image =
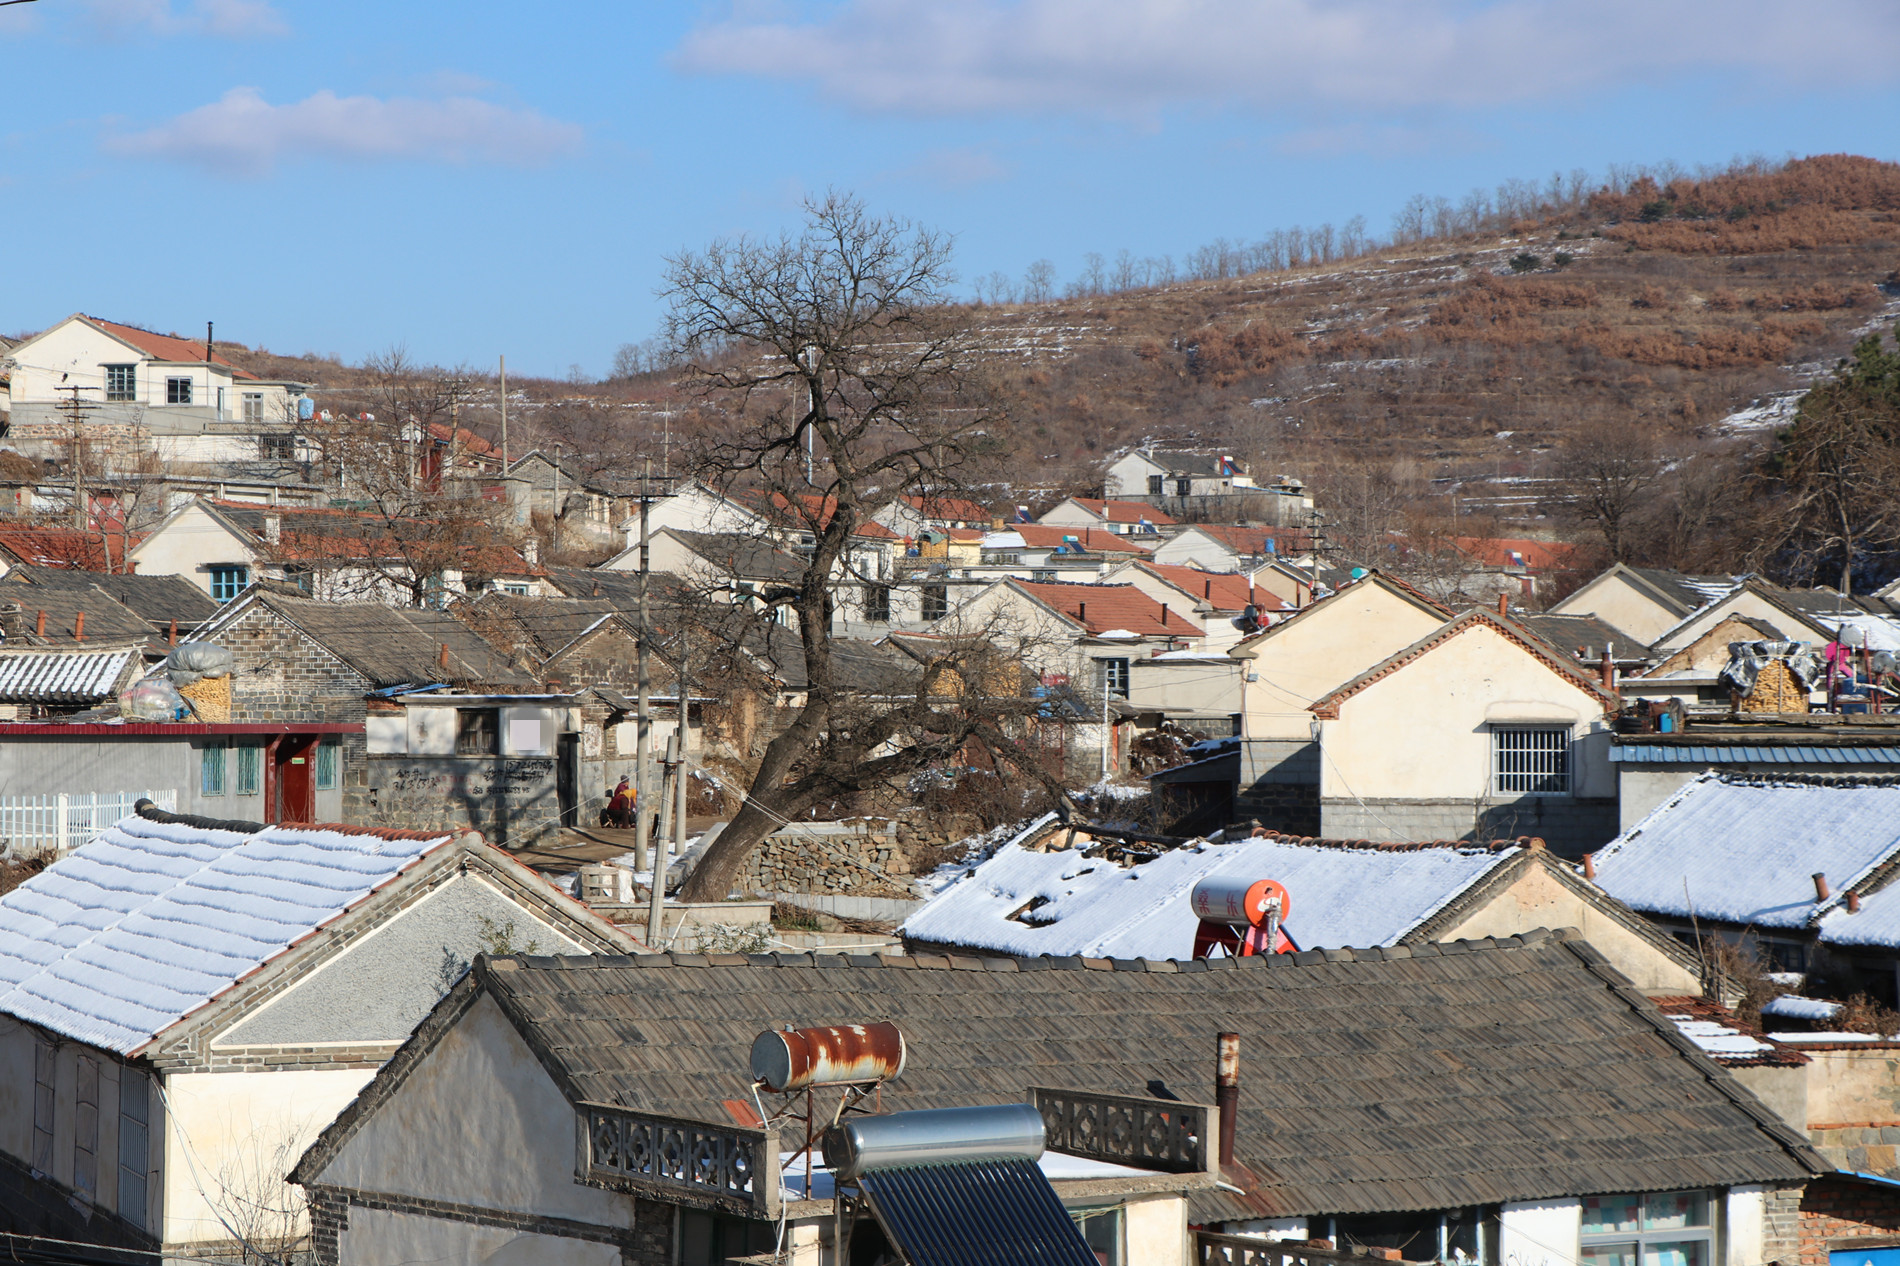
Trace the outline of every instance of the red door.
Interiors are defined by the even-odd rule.
[[[314,796],[316,751],[319,740],[316,736],[287,735],[275,742],[273,756],[276,792],[270,822],[311,822],[315,820]]]

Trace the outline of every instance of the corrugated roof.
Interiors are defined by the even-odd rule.
[[[128,665],[140,654],[135,648],[96,652],[65,652],[55,651],[0,654],[0,701],[92,704],[111,696]]]
[[[279,826],[246,833],[129,817],[0,898],[0,1011],[104,1049],[128,1055],[308,933],[340,914],[454,836],[390,838],[404,833]]]
[[[1127,869],[1106,858],[1087,858],[1080,849],[1036,853],[1013,841],[911,915],[899,931],[912,940],[1012,954],[1171,959],[1191,958],[1199,920],[1188,903],[1193,886],[1205,878],[1274,879],[1286,885],[1291,899],[1285,931],[1301,949],[1390,945],[1477,883],[1519,855],[1520,848],[1454,844],[1398,850],[1258,837],[1224,844],[1187,845]]]
[[[906,1074],[883,1089],[887,1111],[1020,1101],[1029,1086],[1208,1102],[1217,1032],[1238,1032],[1243,1060],[1235,1158],[1260,1180],[1253,1197],[1206,1190],[1190,1196],[1190,1220],[1431,1209],[1587,1194],[1802,1180],[1827,1166],[1803,1139],[1699,1051],[1587,943],[1541,932],[1497,940],[1163,964],[1118,960],[772,955],[527,958],[478,965],[478,982],[491,992],[570,1098],[704,1120],[727,1119],[722,1100],[744,1090],[752,1038],[765,1027],[894,1020],[907,1034]],[[313,1155],[339,1143],[335,1126]]]
[[[1613,762],[1641,764],[1682,764],[1702,766],[1727,766],[1761,764],[1844,766],[1900,764],[1900,747],[1842,746],[1807,744],[1619,744],[1611,746],[1609,758]]]
[[[1851,887],[1900,853],[1900,779],[1876,778],[1839,781],[1706,773],[1692,781],[1596,855],[1597,885],[1637,911],[1768,928],[1797,929],[1810,925]],[[1828,901],[1818,901],[1812,875],[1823,873],[1834,893]]]

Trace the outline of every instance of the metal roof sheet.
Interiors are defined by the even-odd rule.
[[[1717,745],[1613,745],[1609,754],[1611,762],[1641,764],[1735,765],[1740,764],[1827,765],[1900,764],[1900,746],[1886,747],[1857,746],[1849,747],[1814,744],[1788,745]]]
[[[90,703],[100,701],[110,694],[136,650],[126,648],[113,651],[83,653],[51,652],[0,656],[0,701],[25,702]]]
[[[1032,1262],[1060,1266],[1095,1266],[1098,1261],[1044,1173],[1030,1160],[1014,1158],[885,1169],[865,1173],[860,1181],[881,1224],[912,1266],[988,1266],[1000,1262]]]

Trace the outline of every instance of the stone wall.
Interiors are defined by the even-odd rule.
[[[517,847],[560,826],[557,766],[555,757],[458,757],[376,756],[365,761],[369,820],[380,826],[429,829],[467,825],[481,832],[490,843]]]
[[[352,1210],[372,1210],[437,1219],[444,1223],[615,1245],[619,1249],[622,1266],[669,1266],[677,1260],[674,1242],[675,1206],[629,1195],[634,1208],[633,1228],[598,1226],[556,1217],[473,1207],[394,1194],[364,1192],[318,1185],[309,1191],[312,1228],[311,1247],[316,1266],[342,1266],[341,1239],[349,1231]],[[457,1238],[444,1226],[443,1242],[454,1244]]]
[[[1411,841],[1514,838],[1524,835],[1541,837],[1554,854],[1573,860],[1608,843],[1617,833],[1616,801],[1545,795],[1512,800],[1326,799],[1320,804],[1322,835],[1331,838]]]
[[[906,878],[908,869],[895,832],[888,821],[859,821],[839,823],[810,823],[786,828],[768,838],[752,857],[738,884],[742,890],[759,893],[849,894],[872,896],[911,897]]]

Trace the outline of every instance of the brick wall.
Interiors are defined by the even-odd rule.
[[[1552,796],[1526,797],[1509,801],[1365,799],[1327,799],[1321,803],[1322,835],[1331,838],[1386,840],[1493,839],[1530,835],[1543,838],[1555,855],[1574,859],[1605,844],[1617,834],[1616,801]]]
[[[1235,799],[1234,816],[1237,820],[1258,820],[1263,827],[1291,835],[1316,836],[1321,835],[1321,809],[1318,785],[1261,782],[1243,789]]]
[[[1826,1176],[1815,1179],[1799,1194],[1796,1242],[1790,1255],[1785,1239],[1764,1243],[1764,1254],[1791,1266],[1828,1266],[1830,1252],[1900,1245],[1900,1191],[1871,1183]],[[1782,1193],[1771,1193],[1770,1217],[1779,1210],[1773,1197]]]
[[[312,1248],[317,1266],[340,1266],[340,1243],[353,1209],[375,1209],[430,1217],[450,1222],[619,1245],[622,1266],[673,1266],[675,1209],[670,1205],[631,1196],[635,1214],[632,1228],[600,1226],[559,1218],[473,1207],[410,1197],[315,1185],[309,1191],[312,1226]]]

